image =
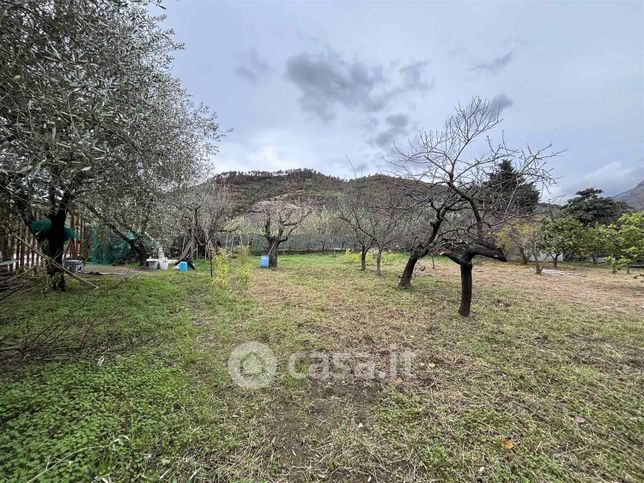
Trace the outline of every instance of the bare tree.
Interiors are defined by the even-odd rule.
[[[405,231],[408,219],[409,211],[404,204],[404,198],[400,196],[395,196],[390,193],[382,193],[380,194],[373,194],[369,199],[369,203],[363,225],[365,231],[372,240],[374,249],[376,250],[375,256],[376,264],[376,275],[382,275],[381,268],[381,263],[382,255],[385,250],[389,250],[397,248],[397,242],[401,240]]]
[[[412,279],[417,262],[429,254],[434,253],[438,250],[442,234],[447,234],[448,220],[449,216],[457,209],[460,202],[459,198],[449,191],[437,186],[433,186],[425,183],[405,184],[403,188],[410,201],[410,222],[408,231],[404,240],[404,247],[410,254],[400,278],[399,288],[410,288]]]
[[[329,247],[335,247],[339,239],[346,238],[346,227],[339,218],[338,214],[332,210],[325,207],[322,207],[315,210],[303,223],[301,232],[310,235],[311,238],[320,244],[321,251],[324,255]]]
[[[352,231],[355,242],[360,248],[360,262],[362,271],[366,271],[366,256],[373,246],[374,242],[373,238],[367,231],[367,210],[365,201],[353,189],[348,189],[343,195],[340,201],[338,211],[338,216],[349,228]]]
[[[189,188],[180,193],[173,193],[173,201],[175,212],[174,219],[179,221],[179,230],[175,229],[175,236],[179,231],[183,233],[183,245],[180,258],[192,258],[203,256],[210,258],[213,251],[216,251],[216,238],[217,234],[226,230],[232,215],[232,210],[227,187],[224,182],[219,182],[214,178],[196,187]]]
[[[457,106],[455,114],[447,120],[442,130],[423,132],[417,140],[411,142],[407,151],[398,150],[399,159],[393,163],[404,176],[446,190],[452,199],[444,215],[450,229],[440,235],[440,252],[459,265],[461,273],[461,301],[459,312],[462,316],[469,316],[472,297],[472,261],[475,256],[482,256],[506,262],[504,251],[496,244],[496,231],[511,219],[524,214],[517,207],[516,196],[490,196],[502,188],[494,185],[492,175],[503,160],[513,160],[514,169],[526,182],[546,184],[551,180],[545,165],[546,160],[557,154],[548,152],[550,146],[534,151],[529,148],[522,150],[509,148],[503,140],[495,145],[487,135],[502,122],[498,110],[482,99],[474,98],[467,106]],[[473,151],[484,154],[474,155]]]
[[[352,228],[361,247],[361,266],[364,271],[366,254],[370,248],[375,248],[376,274],[381,275],[381,263],[382,255],[385,250],[397,248],[405,232],[410,213],[405,193],[393,186],[382,186],[376,191],[369,182],[364,185],[351,186],[344,195],[340,210],[340,218]]]
[[[311,214],[312,210],[308,207],[302,207],[281,199],[257,202],[250,211],[249,217],[252,224],[260,228],[267,242],[268,247],[269,265],[270,268],[277,268],[278,251],[279,245],[287,241],[289,237],[304,221]]]

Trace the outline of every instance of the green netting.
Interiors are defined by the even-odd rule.
[[[88,245],[90,248],[88,262],[103,264],[111,264],[116,263],[130,256],[132,251],[129,244],[109,230],[100,229],[96,230],[93,226],[86,230],[88,241]]]
[[[127,259],[135,257],[136,253],[124,239],[117,235],[111,230],[105,227],[87,226],[85,232],[86,239],[89,250],[89,257],[87,261],[90,263],[105,264],[112,264],[122,262]],[[151,249],[155,246],[150,242],[144,240],[144,244]],[[134,235],[127,232],[126,237],[131,240],[134,239]]]
[[[51,220],[47,218],[44,219],[36,220],[29,225],[29,229],[34,235],[37,239],[42,240],[50,229],[51,227]],[[79,237],[78,233],[74,230],[68,227],[64,227],[64,238],[65,242],[74,239],[78,239]]]

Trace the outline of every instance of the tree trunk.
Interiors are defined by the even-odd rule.
[[[553,260],[553,267],[556,269],[558,266],[558,259],[559,255],[554,255],[556,256],[552,256]]]
[[[379,248],[376,254],[376,274],[377,276],[381,276],[382,275],[381,268],[381,260],[382,250],[380,249]]]
[[[363,245],[361,248],[361,255],[360,259],[361,267],[361,271],[366,271],[366,256],[368,251],[367,247]]]
[[[521,260],[521,264],[523,265],[527,265],[529,260],[527,255],[524,249],[520,247],[519,250]]]
[[[65,229],[66,211],[59,210],[54,216],[49,217],[51,225],[46,237],[47,244],[45,254],[57,263],[58,265],[63,266],[64,262],[63,258],[65,245]],[[52,263],[48,263],[47,268],[47,272],[51,279],[52,288],[63,290],[65,289],[65,280],[63,271]]]
[[[411,281],[416,264],[420,258],[416,253],[412,253],[409,258],[406,264],[399,283],[398,286],[405,289],[411,288]]]
[[[472,262],[466,262],[461,264],[460,263],[461,283],[461,298],[459,310],[459,314],[464,317],[468,317],[470,315],[470,311],[472,298]]]
[[[539,275],[542,273],[542,266],[541,268],[540,263],[538,259],[539,258],[535,258],[535,273]]]
[[[137,238],[128,242],[130,246],[136,253],[137,258],[139,265],[143,266],[146,264],[146,260],[151,257],[150,251],[140,239]]]
[[[268,258],[269,256],[269,268],[277,269],[277,266],[278,248],[279,242],[276,240],[270,240],[269,243]]]

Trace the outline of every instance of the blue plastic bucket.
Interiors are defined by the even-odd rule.
[[[181,261],[178,265],[178,271],[181,272],[186,272],[188,269],[188,265],[186,261]]]
[[[263,268],[268,268],[269,266],[269,257],[267,256],[261,256],[260,259],[260,267]]]

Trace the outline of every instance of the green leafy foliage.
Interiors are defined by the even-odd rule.
[[[235,276],[238,286],[243,289],[247,288],[251,280],[252,264],[252,259],[250,255],[250,249],[246,244],[237,251],[237,264],[235,274]]]
[[[561,217],[546,221],[540,229],[538,245],[540,250],[551,255],[555,263],[561,255],[573,256],[578,255],[583,251],[583,244],[584,238],[583,225],[577,220],[571,217]]]
[[[594,188],[587,188],[576,193],[577,196],[572,198],[564,205],[563,210],[565,214],[579,220],[583,225],[604,224],[608,224],[616,222],[620,215],[629,210],[629,206],[622,202],[613,200],[612,198],[600,196],[604,191]]]
[[[212,255],[213,274],[212,283],[216,290],[220,291],[224,291],[228,289],[230,284],[230,257],[226,250],[220,249]]]
[[[616,231],[614,226],[609,226],[597,224],[590,226],[585,226],[583,234],[583,243],[580,251],[582,255],[590,257],[595,263],[601,257],[607,256],[614,252],[616,240]]]
[[[615,225],[612,225],[609,229],[613,235],[612,249],[613,253],[608,258],[608,262],[614,273],[620,268],[635,262],[644,260],[644,211],[626,213],[621,216]]]
[[[358,264],[360,263],[360,253],[354,252],[353,250],[349,249],[345,249],[345,250],[342,257],[342,262],[349,265]]]

